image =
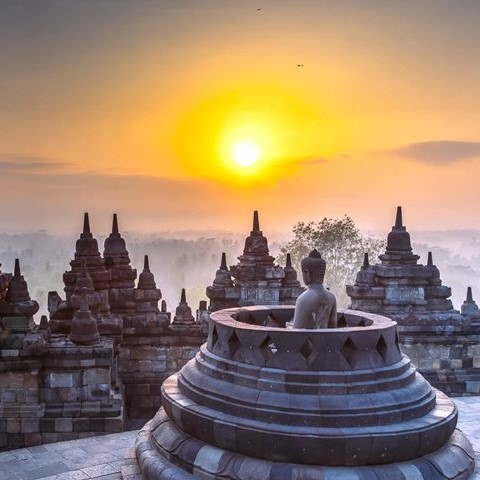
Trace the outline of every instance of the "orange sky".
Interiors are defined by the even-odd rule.
[[[351,215],[361,228],[389,231],[397,204],[404,206],[404,219],[410,229],[480,228],[480,216],[475,211],[480,160],[480,29],[480,3],[475,1],[421,0],[415,2],[359,0],[241,1],[228,0],[114,1],[39,0],[34,2],[5,2],[0,21],[0,187],[3,198],[0,209],[3,231],[48,230],[56,232],[77,231],[83,211],[89,210],[93,218],[105,219],[106,231],[111,212],[119,212],[130,231],[230,229],[245,231],[253,209],[258,209],[268,229],[288,233],[294,221]],[[244,170],[233,162],[233,146],[242,140],[257,144],[260,153],[258,164]]]

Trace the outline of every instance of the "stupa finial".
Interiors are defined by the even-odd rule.
[[[433,261],[433,259],[432,252],[428,252],[427,266],[429,267],[433,267],[434,266]]]
[[[256,210],[255,210],[253,216],[253,224],[252,231],[257,232],[261,231],[260,230],[259,221],[258,211]]]
[[[227,269],[226,257],[226,253],[224,252],[222,252],[221,261],[220,269],[224,269],[223,270]]]
[[[471,287],[467,287],[467,291],[466,302],[473,302],[472,288]]]
[[[115,213],[113,214],[112,231],[112,235],[119,235],[118,223],[117,214]]]
[[[369,255],[367,251],[366,253],[365,251],[364,256],[363,268],[366,269],[370,266],[369,259]]]
[[[186,295],[185,288],[182,288],[181,294],[181,298],[180,303],[187,303],[186,300]]]
[[[18,278],[19,277],[21,276],[21,273],[19,259],[17,259],[19,258],[15,259],[14,270],[14,276]]]
[[[291,258],[291,254],[289,253],[287,253],[286,260],[286,268],[291,268],[292,266]]]
[[[403,227],[402,212],[402,207],[398,205],[396,214],[395,227],[397,228],[401,228]]]
[[[144,258],[144,265],[143,270],[146,272],[150,272],[149,265],[149,259],[148,255],[145,255]]]
[[[84,215],[83,230],[83,234],[91,234],[90,227],[89,219],[89,215],[88,212],[85,212]]]

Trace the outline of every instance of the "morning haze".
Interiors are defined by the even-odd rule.
[[[287,233],[296,221],[351,215],[362,229],[386,231],[391,222],[391,212],[397,204],[405,206],[410,230],[480,229],[480,219],[474,212],[479,161],[480,73],[478,58],[480,4],[468,0],[459,4],[444,0],[412,2],[345,1],[237,1],[85,2],[44,0],[39,2],[3,2],[0,23],[0,87],[2,94],[0,114],[0,187],[6,200],[0,206],[3,232],[44,231],[73,235],[73,220],[86,210],[105,218],[115,210],[127,220],[129,232],[206,229],[242,230],[239,219],[258,208],[271,230]]]

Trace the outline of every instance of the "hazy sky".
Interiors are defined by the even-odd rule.
[[[107,233],[112,212],[120,213],[124,229],[143,231],[210,228],[248,231],[252,209],[260,210],[263,229],[289,232],[294,221],[351,215],[361,228],[389,231],[397,205],[404,205],[404,219],[410,230],[479,227],[478,199],[480,160],[480,1],[476,0],[256,0],[128,0],[0,0],[0,215],[2,231],[46,230],[77,232],[84,211],[90,211],[94,233]],[[258,149],[258,161],[251,167],[241,167],[234,162],[234,148],[244,141]]]

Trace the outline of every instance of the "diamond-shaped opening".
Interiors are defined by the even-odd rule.
[[[274,342],[271,338],[268,334],[260,346],[261,351],[269,358],[274,354],[277,352],[277,348]]]
[[[218,335],[217,330],[215,325],[214,325],[212,330],[211,337],[211,348],[213,349],[217,343],[218,341]]]
[[[352,368],[353,368],[355,364],[355,360],[356,352],[357,349],[354,343],[350,337],[348,337],[343,346],[340,350],[345,359]]]
[[[230,357],[234,357],[233,356],[240,347],[241,343],[235,331],[234,329],[228,341],[228,346]]]
[[[286,323],[287,322],[291,321],[293,318],[293,311],[289,310],[276,310],[270,313],[270,314],[275,322],[282,328],[284,328]]]
[[[310,357],[315,351],[315,345],[311,342],[310,338],[307,337],[307,339],[299,350],[301,354],[305,359],[308,363],[308,361]]]
[[[357,325],[357,326],[362,327],[366,326],[365,325],[365,323],[364,319],[361,319]]]
[[[270,314],[266,317],[266,318],[264,322],[264,326],[269,327],[273,327],[277,328],[283,326],[275,319],[274,315]]]
[[[339,328],[343,328],[348,326],[346,321],[345,316],[343,313],[337,320],[337,327]]]
[[[377,351],[384,361],[385,361],[387,352],[387,345],[384,338],[382,334],[381,334],[377,343],[376,347]]]
[[[241,310],[236,314],[235,319],[238,321],[243,323],[247,323],[251,324],[252,322],[251,317],[250,319],[250,314],[248,311],[244,310]]]

